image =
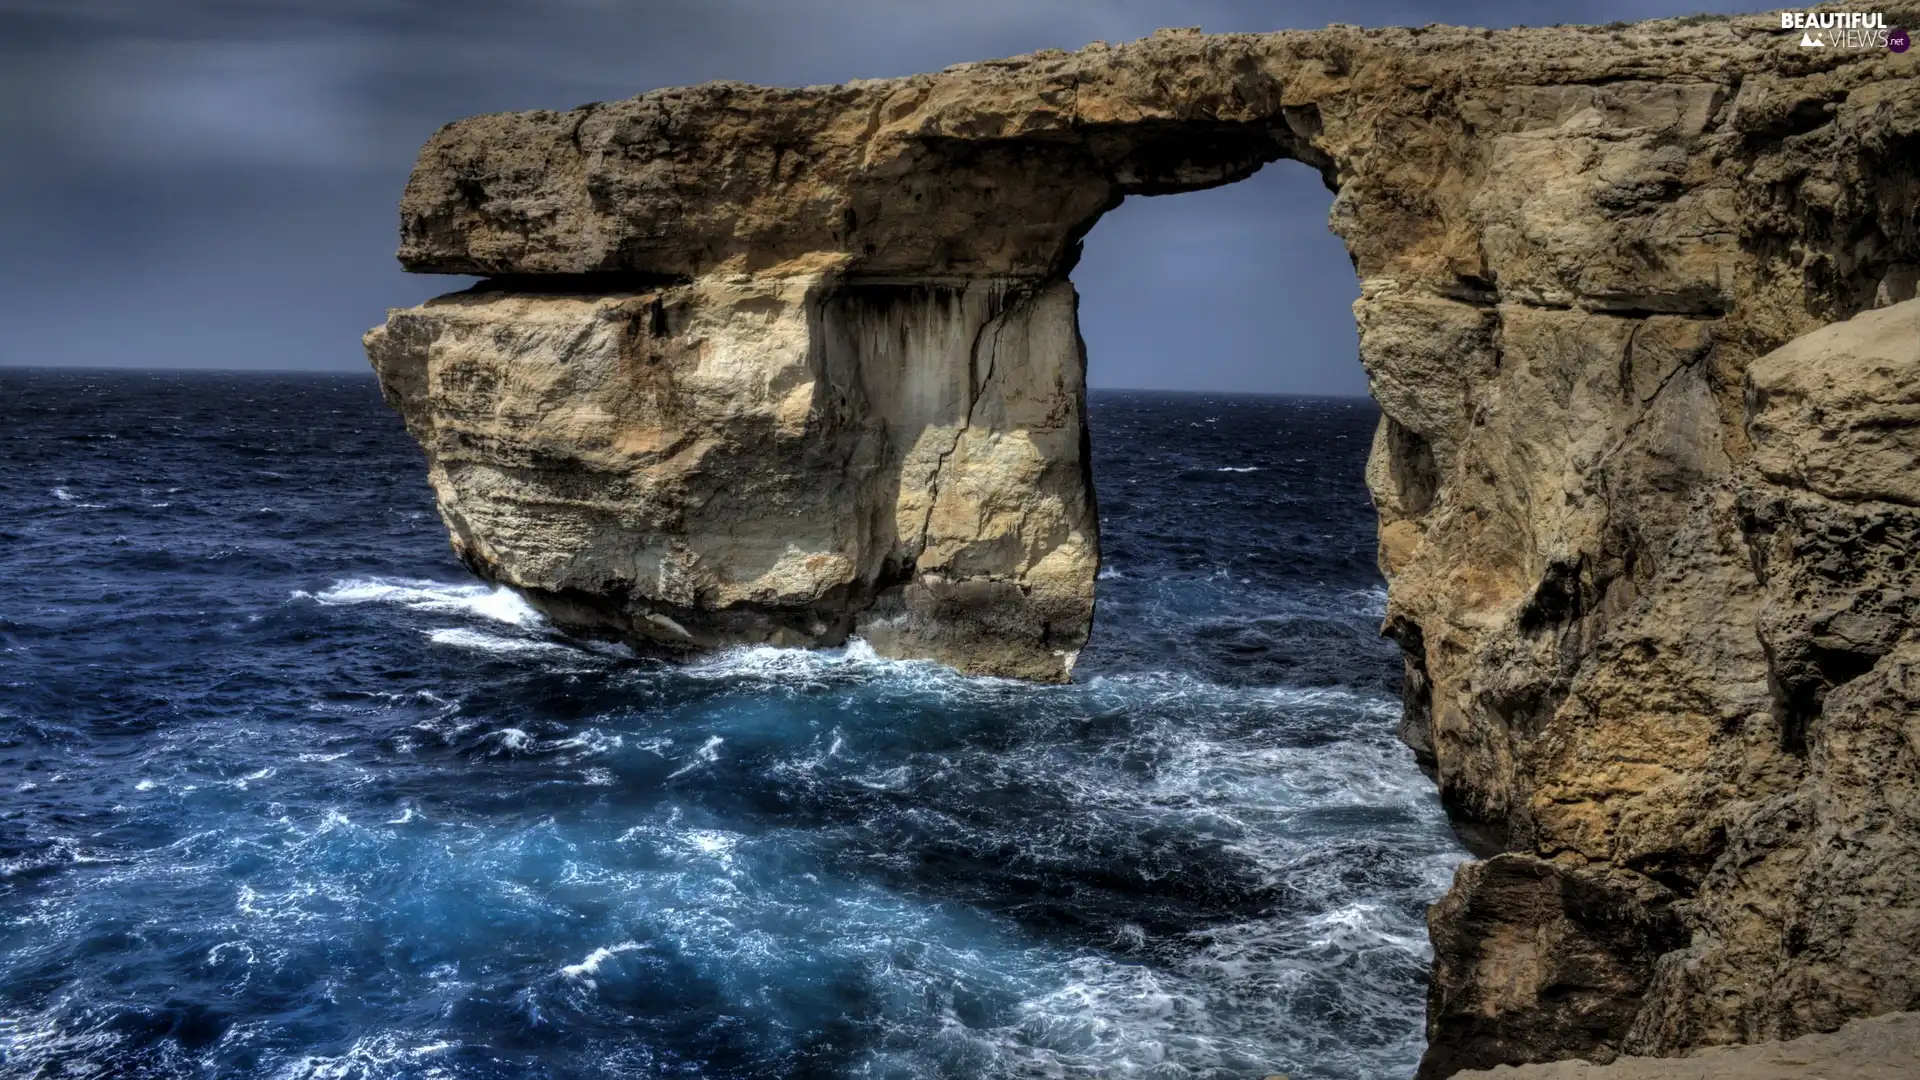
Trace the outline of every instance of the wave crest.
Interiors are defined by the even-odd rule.
[[[298,590],[293,593],[293,598],[310,600],[324,606],[340,606],[373,603],[393,604],[420,611],[474,616],[527,629],[545,627],[547,620],[511,587],[474,583],[458,584],[419,579],[373,577],[344,579],[317,593]]]

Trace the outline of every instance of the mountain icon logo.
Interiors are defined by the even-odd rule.
[[[1814,37],[1809,30],[1803,31],[1803,36],[1800,46],[1804,48],[1816,48],[1825,47],[1824,41]]]

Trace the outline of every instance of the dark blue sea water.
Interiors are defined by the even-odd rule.
[[[414,449],[365,377],[0,372],[0,1074],[12,1077],[544,1078],[575,1077],[1392,1077],[1408,1075],[1421,1047],[1425,908],[1461,857],[1429,786],[1395,738],[1397,660],[1376,632],[1384,602],[1361,475],[1374,409],[1354,401],[1097,393],[1091,412],[1106,556],[1096,631],[1073,687],[1034,687],[879,659],[858,645],[832,654],[749,648],[680,667],[568,642],[513,596],[470,581],[451,557]]]

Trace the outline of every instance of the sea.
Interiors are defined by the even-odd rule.
[[[746,647],[676,663],[565,637],[512,592],[472,579],[452,557],[414,446],[367,376],[0,369],[0,1076],[26,1078],[1103,1078],[1407,1078],[1424,1046],[1425,914],[1464,857],[1430,785],[1397,739],[1399,661],[1378,632],[1385,604],[1362,469],[1377,411],[1365,400],[1095,391],[1089,407],[1104,550],[1095,630],[1070,686],[1028,685],[880,658],[859,642],[828,652]]]

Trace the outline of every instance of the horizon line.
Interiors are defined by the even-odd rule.
[[[371,379],[377,377],[371,369],[361,370],[322,368],[252,368],[204,366],[196,367],[172,367],[121,365],[48,365],[18,364],[0,360],[0,371],[56,372],[63,373],[128,373],[275,376],[340,376]],[[1207,394],[1278,397],[1300,397],[1372,401],[1371,395],[1289,390],[1232,389],[1088,385],[1088,391],[1103,391],[1202,395]]]

